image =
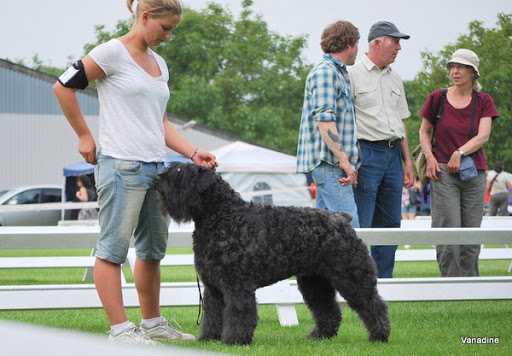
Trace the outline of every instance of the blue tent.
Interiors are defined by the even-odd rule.
[[[78,176],[91,174],[94,173],[94,165],[84,162],[79,162],[72,164],[68,165],[63,168],[63,175],[66,177],[74,177]]]

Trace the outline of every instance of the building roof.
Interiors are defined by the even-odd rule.
[[[29,68],[23,65],[14,63],[8,60],[0,59],[0,97],[0,113],[17,114],[26,114],[49,115],[62,114],[61,110],[53,91],[53,85],[56,81],[57,77],[49,75],[40,71]],[[95,89],[90,88],[82,91],[77,91],[77,97],[80,103],[81,109],[84,115],[94,116],[98,115],[99,107],[96,91]]]
[[[21,64],[15,63],[5,59],[0,58],[0,68],[3,68],[26,75],[32,77],[36,79],[45,81],[53,85],[57,80],[58,77],[51,75],[45,73],[25,66]],[[91,88],[87,88],[81,91],[83,93],[97,98],[97,93],[95,89]]]

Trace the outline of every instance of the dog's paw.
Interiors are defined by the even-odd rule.
[[[307,338],[313,340],[327,339],[330,338],[334,337],[338,334],[337,333],[336,331],[328,332],[321,332],[316,328],[314,328],[310,333]]]
[[[246,336],[239,336],[237,337],[233,336],[229,337],[223,336],[222,338],[222,342],[228,345],[247,345],[251,344],[252,340],[252,337]]]
[[[378,342],[387,343],[389,339],[389,334],[375,334],[369,336],[369,341],[372,342]]]
[[[199,335],[198,340],[201,341],[216,341],[221,340],[221,335],[209,334],[205,334],[203,335]]]

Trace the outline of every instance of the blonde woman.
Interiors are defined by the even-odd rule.
[[[422,121],[420,129],[420,142],[427,159],[427,176],[432,182],[432,227],[480,227],[483,214],[483,197],[485,186],[485,174],[487,164],[483,148],[490,136],[492,122],[498,115],[491,96],[479,91],[479,58],[473,51],[466,49],[458,49],[453,54],[448,63],[449,76],[453,84],[446,90],[436,90],[428,96],[421,111]],[[437,259],[441,275],[449,277],[466,276],[479,276],[478,259],[481,245],[438,245],[437,250]],[[461,174],[461,162],[464,156],[470,156],[474,166],[472,175]],[[435,146],[432,148],[430,135],[435,124]],[[440,117],[436,119],[440,107],[444,102],[444,108]]]
[[[193,336],[172,328],[160,313],[159,303],[160,289],[160,261],[165,255],[168,232],[168,218],[161,213],[159,196],[154,188],[155,179],[163,167],[162,159],[168,147],[192,159],[194,163],[212,168],[216,165],[215,156],[192,145],[171,126],[165,111],[169,96],[168,82],[169,74],[165,61],[150,48],[170,39],[173,31],[181,20],[182,8],[180,0],[139,0],[134,7],[134,0],[128,0],[127,4],[135,19],[131,30],[124,36],[113,39],[94,48],[90,53],[67,70],[55,85],[54,90],[64,113],[79,139],[79,151],[88,163],[97,163],[96,174],[101,232],[97,243],[94,279],[97,291],[111,325],[109,340],[116,342],[154,344],[153,339],[169,339],[192,340]],[[134,237],[137,256],[134,278],[141,308],[142,320],[140,328],[128,321],[123,302],[120,274],[121,264],[125,262],[132,233]],[[96,80],[100,105],[100,117],[99,148],[97,153],[96,142],[82,116],[74,90],[86,88],[88,81]]]

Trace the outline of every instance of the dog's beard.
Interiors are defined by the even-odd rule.
[[[168,173],[161,176],[157,185],[157,190],[159,191],[163,205],[162,208],[166,214],[167,214],[178,223],[192,221],[192,210],[190,204],[190,202],[193,197],[187,197],[180,185],[180,183],[174,180],[172,175]]]

